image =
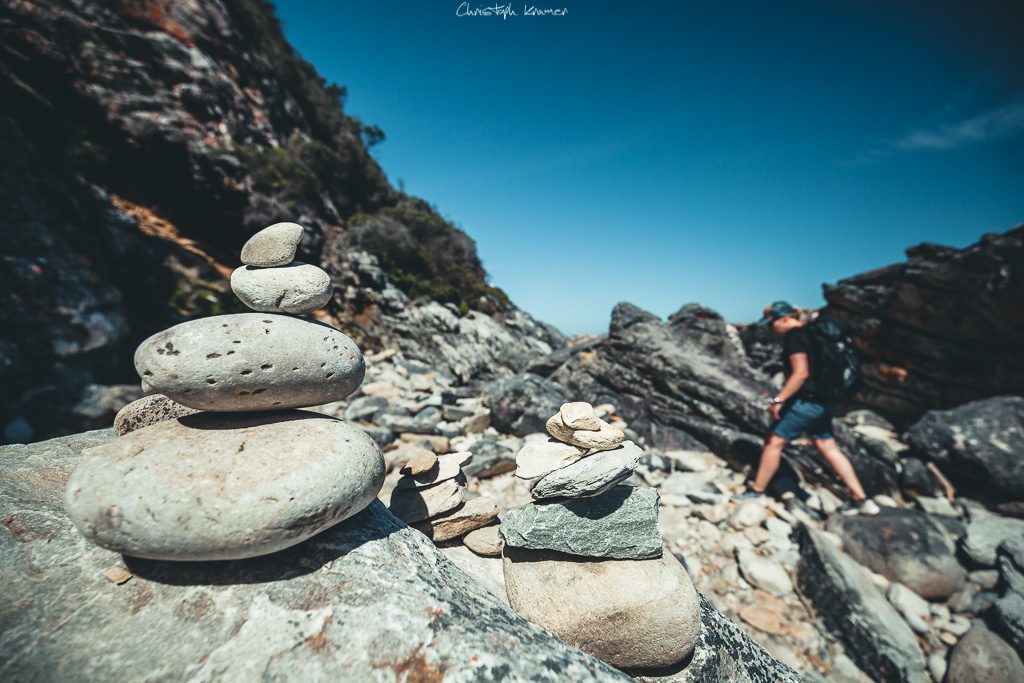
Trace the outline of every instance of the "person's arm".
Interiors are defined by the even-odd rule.
[[[776,396],[779,402],[775,402],[768,408],[773,419],[779,420],[782,406],[789,398],[796,394],[807,380],[809,373],[808,355],[804,352],[797,352],[789,356],[792,372],[782,389]]]
[[[806,381],[809,375],[809,365],[807,353],[799,352],[789,356],[792,372],[782,389],[776,396],[779,400],[782,404],[798,392]]]

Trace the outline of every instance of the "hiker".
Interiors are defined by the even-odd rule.
[[[849,460],[837,446],[832,430],[832,404],[852,394],[859,379],[859,368],[845,329],[839,321],[826,317],[809,324],[799,318],[793,306],[783,300],[766,306],[761,324],[770,325],[775,333],[783,336],[783,353],[786,381],[769,407],[773,423],[763,449],[755,479],[748,487],[745,497],[762,496],[780,466],[781,453],[786,443],[806,433],[811,437],[816,448],[839,476],[851,493],[851,499],[838,508],[841,514],[878,514],[879,508],[867,496]]]

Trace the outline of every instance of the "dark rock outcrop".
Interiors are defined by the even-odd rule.
[[[631,304],[621,303],[613,311],[608,336],[587,351],[571,355],[549,378],[568,388],[572,396],[584,396],[595,403],[611,402],[635,431],[657,447],[711,450],[738,466],[756,464],[770,421],[765,397],[775,390],[765,376],[745,363],[727,363],[703,333],[695,342],[678,328]],[[849,456],[869,493],[897,491],[895,463],[889,450],[871,442],[841,422],[833,422],[838,443]],[[785,452],[808,479],[838,485],[838,479],[812,447],[793,444]],[[723,344],[730,338],[726,335],[717,338]]]
[[[928,412],[906,432],[906,440],[920,456],[935,462],[943,473],[951,479],[960,493],[982,500],[998,502],[1024,501],[1024,396],[1001,396],[971,402],[949,410]]]
[[[485,402],[491,410],[491,423],[500,432],[512,433],[521,436],[537,432],[545,432],[545,424],[548,418],[557,413],[563,403],[573,400],[571,392],[564,387],[550,380],[529,373],[524,375],[493,381],[483,385],[480,389]]]
[[[829,520],[828,529],[842,538],[844,550],[861,564],[893,581],[900,582],[922,597],[933,599],[947,598],[963,588],[967,572],[958,562],[955,555],[955,544],[944,528],[926,513],[916,510],[884,507],[878,515],[846,517],[834,516]]]
[[[279,220],[297,221],[306,227],[298,258],[326,267],[336,285],[326,320],[342,326],[367,350],[386,343],[466,377],[512,374],[561,343],[561,335],[513,308],[502,292],[488,284],[473,242],[426,203],[392,187],[369,150],[384,134],[344,110],[345,88],[327,83],[287,44],[270,3],[250,0],[96,3],[57,0],[45,3],[17,2],[0,5],[0,138],[4,151],[0,165],[0,291],[0,428],[8,440],[29,440],[108,423],[120,405],[91,418],[104,405],[92,400],[98,388],[138,382],[131,367],[131,351],[145,336],[188,318],[241,310],[226,282],[243,242],[255,231]],[[457,355],[450,352],[460,334],[470,351]]]
[[[864,357],[865,385],[856,398],[906,426],[929,409],[945,409],[988,396],[1024,393],[1024,251],[1024,225],[1000,234],[986,234],[980,241],[962,250],[926,243],[907,250],[907,261],[854,276],[823,288],[828,312],[851,322],[857,344]]]
[[[629,681],[626,676],[525,621],[448,560],[423,535],[399,522],[379,502],[331,529],[286,551],[244,561],[175,563],[126,558],[85,542],[62,512],[60,500],[67,477],[81,459],[80,450],[115,439],[108,429],[26,446],[0,448],[0,576],[5,587],[0,675],[5,680],[104,680],[141,678],[401,680],[546,680]]]
[[[924,683],[925,679],[923,656],[913,633],[858,564],[818,532],[801,524],[797,530],[801,558],[798,567],[798,585],[802,593],[809,598],[825,623],[842,641],[848,654],[862,670],[884,681]]]

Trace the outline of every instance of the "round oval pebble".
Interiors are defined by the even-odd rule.
[[[303,411],[240,415],[200,413],[152,425],[90,450],[68,481],[64,499],[67,514],[83,536],[98,545],[131,556],[154,559],[185,560],[237,559],[267,554],[292,546],[355,514],[373,502],[386,476],[383,458],[376,444],[357,427],[338,419]]]
[[[313,406],[343,399],[359,387],[365,372],[364,359],[354,342],[340,331],[321,323],[268,313],[244,313],[210,317],[181,323],[146,339],[135,352],[135,367],[146,385],[183,405],[200,410],[231,411],[270,410]]]
[[[301,225],[289,222],[283,222],[274,224],[255,233],[243,246],[241,252],[241,261],[246,264],[263,268],[270,267],[283,266],[293,261],[304,231]]]
[[[301,314],[312,312],[326,305],[332,296],[333,288],[330,277],[325,271],[316,266],[295,261],[281,268],[257,268],[250,266],[243,266],[233,271],[230,279],[231,289],[243,304],[256,311]]]

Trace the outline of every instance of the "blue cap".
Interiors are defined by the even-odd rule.
[[[776,301],[765,307],[763,314],[763,318],[758,324],[765,325],[785,316],[794,314],[796,310],[791,304],[785,301]]]

